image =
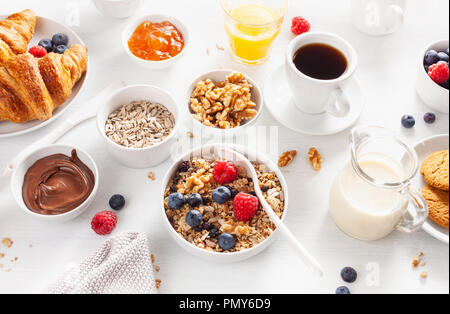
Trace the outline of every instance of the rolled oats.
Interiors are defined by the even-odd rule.
[[[214,82],[209,79],[198,82],[191,96],[190,103],[190,107],[193,117],[206,126],[227,129],[238,127],[243,123],[253,118],[257,115],[256,105],[251,99],[251,91],[253,87],[244,77],[243,73],[233,73],[227,76],[225,82]]]
[[[212,201],[212,192],[221,185],[214,181],[212,173],[217,160],[194,157],[188,162],[188,171],[176,173],[169,182],[165,192],[165,208],[167,217],[173,227],[185,240],[198,247],[209,251],[224,252],[219,246],[217,240],[217,234],[211,237],[212,230],[196,230],[185,223],[186,214],[192,209],[187,203],[179,210],[173,210],[168,207],[168,198],[175,190],[180,193],[186,195],[193,193],[200,193],[203,198],[210,200],[196,209],[202,213],[203,223],[207,222],[212,228],[216,228],[221,233],[226,232],[235,236],[236,244],[232,250],[225,252],[235,252],[248,249],[264,241],[272,234],[276,227],[271,221],[261,206],[253,218],[246,222],[239,221],[234,217],[232,199],[223,204],[219,204]],[[281,218],[284,212],[284,194],[279,180],[273,171],[269,170],[264,164],[253,163],[258,176],[260,186],[264,186],[269,188],[262,193],[277,215]],[[244,168],[238,167],[239,178],[226,186],[239,192],[254,193],[254,182],[248,176]]]
[[[153,103],[146,101],[135,101],[121,107],[109,115],[105,125],[105,132],[108,138],[119,145],[130,148],[144,148],[149,147],[161,142],[169,136],[173,129],[175,124],[175,120],[173,115],[167,108],[160,104]]]

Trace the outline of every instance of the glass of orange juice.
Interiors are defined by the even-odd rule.
[[[220,0],[222,7],[225,12],[225,29],[229,38],[230,44],[234,57],[240,62],[247,64],[259,64],[265,61],[269,56],[272,44],[275,39],[280,32],[284,18],[288,8],[288,0]]]

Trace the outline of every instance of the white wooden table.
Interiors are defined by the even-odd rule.
[[[163,227],[158,203],[161,182],[170,160],[153,169],[135,170],[124,168],[110,158],[101,143],[94,120],[88,121],[64,137],[61,142],[76,145],[89,151],[97,162],[101,173],[101,184],[97,198],[90,209],[77,219],[61,225],[50,225],[37,222],[20,211],[9,192],[8,182],[3,178],[0,184],[0,238],[11,237],[15,244],[9,251],[0,246],[0,251],[8,255],[0,263],[13,270],[7,273],[0,269],[0,293],[32,293],[41,291],[69,267],[95,250],[105,240],[90,229],[90,219],[98,211],[106,209],[109,197],[117,192],[125,195],[128,201],[126,209],[119,213],[119,223],[115,233],[127,230],[147,232],[161,270],[159,276],[163,281],[161,293],[330,293],[343,284],[338,273],[345,266],[354,266],[359,272],[359,281],[350,287],[353,293],[449,293],[449,247],[421,231],[411,235],[395,232],[386,239],[371,243],[364,243],[345,236],[333,223],[328,212],[328,192],[333,178],[348,159],[348,131],[326,137],[314,137],[297,134],[281,126],[265,111],[257,125],[278,127],[279,150],[296,149],[300,153],[294,164],[284,171],[289,184],[291,201],[287,223],[303,243],[321,262],[326,271],[325,278],[311,276],[281,238],[262,254],[242,263],[230,265],[210,264],[186,254],[171,239]],[[132,64],[124,53],[120,41],[121,31],[129,20],[114,20],[101,16],[90,1],[19,0],[1,2],[1,15],[32,7],[38,14],[62,21],[75,21],[79,11],[79,25],[72,26],[90,48],[91,75],[84,93],[65,117],[112,80],[118,78],[129,84],[143,83],[157,85],[170,91],[182,103],[187,87],[196,74],[215,68],[224,67],[246,72],[262,85],[270,72],[283,62],[284,48],[292,37],[287,23],[275,44],[270,61],[258,67],[247,67],[234,62],[227,51],[216,50],[216,44],[228,46],[222,23],[222,13],[217,0],[180,0],[144,1],[139,14],[164,12],[182,18],[192,29],[193,45],[179,64],[167,71],[152,72]],[[288,20],[295,15],[307,16],[315,30],[335,32],[351,42],[359,54],[360,62],[357,74],[362,83],[368,103],[358,124],[379,124],[396,130],[413,143],[431,135],[449,132],[448,116],[439,114],[437,122],[431,126],[423,124],[422,115],[429,110],[417,97],[414,86],[418,54],[431,41],[448,37],[449,3],[444,0],[408,1],[406,25],[396,34],[386,37],[367,37],[358,32],[349,21],[349,0],[292,0]],[[19,151],[63,122],[64,116],[54,124],[28,135],[0,140],[0,164],[2,168]],[[306,159],[307,149],[312,146],[318,147],[324,157],[323,171],[313,173]],[[419,280],[419,270],[412,270],[411,259],[421,251],[426,254],[428,280]],[[417,126],[411,130],[401,128],[400,117],[408,112],[417,118]],[[149,170],[155,172],[157,180],[153,183],[146,177]],[[19,256],[18,262],[10,264],[9,259]],[[212,55],[205,54],[208,47]]]

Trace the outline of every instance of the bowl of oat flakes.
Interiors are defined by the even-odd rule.
[[[203,74],[195,79],[188,89],[186,99],[186,108],[193,121],[194,129],[200,129],[203,134],[207,136],[218,136],[238,133],[243,132],[245,128],[254,124],[259,117],[264,105],[263,96],[261,90],[256,82],[246,75],[237,71],[227,70],[216,70]]]
[[[97,126],[109,152],[114,158],[124,165],[131,168],[148,168],[159,164],[169,158],[172,145],[175,141],[178,128],[179,112],[177,103],[169,93],[157,87],[146,85],[133,85],[121,89],[113,94],[105,103],[101,104],[97,116]]]
[[[170,235],[183,249],[196,256],[215,262],[229,263],[245,260],[259,253],[268,247],[275,238],[277,233],[276,226],[272,223],[260,204],[254,193],[254,182],[243,168],[234,166],[233,161],[219,160],[217,152],[218,148],[223,147],[219,143],[198,148],[182,156],[172,165],[163,182],[162,202],[163,219]],[[246,156],[254,165],[258,175],[261,188],[267,201],[281,219],[286,216],[288,205],[288,191],[286,182],[279,168],[268,158],[259,153],[251,151],[246,147],[235,145],[228,146]]]

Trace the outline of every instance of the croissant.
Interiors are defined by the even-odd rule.
[[[11,57],[2,65],[0,65],[0,120],[9,120],[14,123],[22,123],[36,119],[43,121],[47,120],[51,118],[54,110],[62,104],[71,96],[73,87],[87,70],[88,58],[88,52],[86,46],[75,44],[63,54],[49,53],[45,57],[38,59],[27,53]]]
[[[17,54],[21,54],[27,52],[27,46],[34,34],[36,22],[36,14],[31,10],[26,10],[21,12],[13,14],[3,20],[0,20],[0,65],[4,63],[9,58]]]

